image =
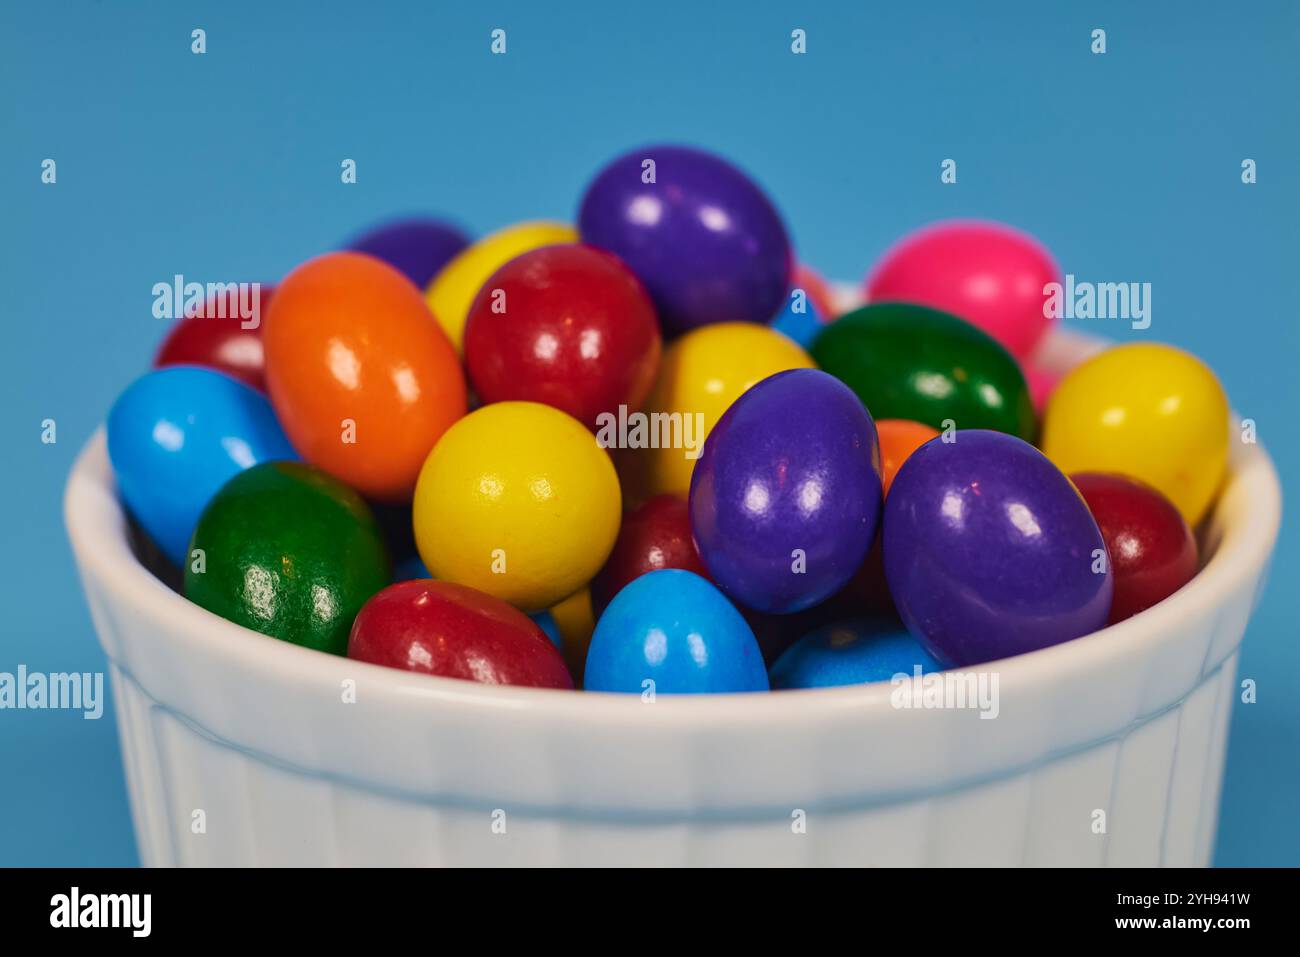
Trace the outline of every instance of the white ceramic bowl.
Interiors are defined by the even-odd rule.
[[[985,721],[976,711],[895,709],[889,684],[768,694],[658,698],[487,686],[402,672],[309,651],[244,629],[183,600],[141,566],[129,546],[101,431],[79,456],[66,491],[66,521],[90,608],[108,658],[140,855],[146,865],[748,865],[1205,865],[1211,857],[1240,640],[1260,589],[1279,524],[1281,490],[1263,449],[1234,442],[1230,478],[1203,536],[1212,556],[1193,582],[1167,601],[1125,622],[1082,639],[982,667],[999,678],[999,716]],[[1042,354],[1048,365],[1066,368],[1098,345],[1059,331]],[[355,682],[355,703],[344,702],[347,683]]]

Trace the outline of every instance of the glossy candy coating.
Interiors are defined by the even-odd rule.
[[[223,372],[261,391],[265,391],[262,321],[266,314],[274,291],[270,285],[259,285],[254,315],[245,319],[238,310],[240,303],[225,302],[226,317],[222,317],[213,307],[221,305],[210,300],[202,316],[190,316],[178,320],[161,343],[153,361],[154,369],[175,365],[199,365]]]
[[[193,561],[185,569],[185,597],[208,610],[263,634],[328,653],[344,655],[352,622],[368,599],[391,582],[391,569],[378,526],[365,502],[347,486],[319,470],[298,462],[273,462],[252,467],[225,483],[206,507],[195,530],[190,547],[203,550],[205,569],[198,571]]]
[[[776,314],[790,285],[792,262],[789,240],[778,213],[758,186],[744,173],[718,156],[694,149],[663,145],[642,148],[616,158],[597,174],[582,199],[577,222],[583,241],[608,249],[624,260],[645,284],[656,304],[665,335],[672,336],[703,325],[720,322],[767,323]],[[646,182],[649,160],[654,162],[654,182]]]
[[[688,495],[692,474],[707,435],[729,406],[754,384],[778,372],[796,368],[812,368],[814,360],[793,341],[769,327],[750,323],[722,323],[701,327],[679,338],[665,350],[657,379],[645,406],[646,413],[675,415],[688,427],[694,457],[687,456],[688,449],[677,447],[646,448],[628,451],[620,460],[620,473],[624,476],[630,500],[638,502],[659,494]]]
[[[903,238],[887,252],[866,281],[867,299],[872,302],[911,302],[954,314],[982,329],[1018,357],[1028,357],[1052,323],[1045,311],[1047,283],[1061,282],[1061,271],[1048,251],[1031,236],[998,222],[952,221],[929,225]]]
[[[805,291],[803,297],[799,297],[798,290],[792,290],[787,296],[782,309],[772,321],[771,327],[787,336],[797,343],[801,348],[808,349],[824,326],[822,315],[811,297]]]
[[[607,454],[583,425],[556,409],[536,403],[504,402],[481,407],[453,426],[432,450],[421,472],[415,496],[413,519],[418,549],[433,577],[475,587],[529,612],[547,609],[584,586],[602,566],[615,542],[621,515],[621,499],[617,476]]]
[[[267,379],[272,402],[287,434],[303,458],[373,499],[391,502],[409,501],[421,464],[442,433],[467,410],[466,384],[457,357],[413,285],[394,268],[364,253],[340,252],[323,255],[296,268],[277,288],[265,328]]]
[[[880,419],[875,422],[880,446],[883,493],[887,495],[894,478],[904,462],[919,447],[939,435],[938,431],[924,424],[904,419]]]
[[[531,221],[511,225],[486,236],[461,251],[435,275],[426,290],[426,302],[447,335],[457,353],[462,353],[464,331],[470,308],[483,285],[498,268],[523,253],[546,246],[578,241],[577,231],[567,224],[549,221]]]
[[[373,596],[356,616],[347,645],[347,657],[389,667],[486,684],[572,689],[572,681],[559,652],[541,628],[526,615],[505,602],[468,587],[449,582],[414,580],[391,585]]]
[[[1070,476],[1098,524],[1106,542],[1114,580],[1114,594],[1108,621],[1114,624],[1156,604],[1175,592],[1192,579],[1198,569],[1198,552],[1196,542],[1186,522],[1173,504],[1153,488],[1126,476],[1100,473],[1080,473]]]
[[[786,651],[771,669],[770,678],[773,690],[828,687],[891,681],[899,672],[913,678],[919,665],[923,674],[942,670],[941,664],[921,646],[915,637],[897,622],[887,619],[859,618],[834,623],[811,632]]]
[[[424,217],[415,217],[379,224],[349,242],[349,249],[368,254],[384,261],[402,273],[422,292],[430,281],[445,265],[468,245],[469,239],[459,228],[440,220]]]
[[[1089,471],[1112,472],[1139,478],[1169,498],[1193,528],[1206,514],[1225,477],[1228,457],[1229,411],[1226,395],[1213,372],[1196,357],[1169,345],[1140,343],[1112,347],[1079,365],[1061,380],[1047,405],[1041,448],[1066,473]]]
[[[465,358],[474,390],[485,403],[514,400],[541,402],[564,411],[596,432],[604,414],[617,417],[620,405],[636,411],[649,393],[659,363],[661,343],[655,308],[637,277],[611,253],[583,244],[561,244],[526,252],[505,264],[486,281],[469,312],[464,341]]]
[[[768,678],[757,642],[741,614],[710,582],[690,572],[674,568],[651,572],[634,580],[617,594],[600,617],[587,654],[584,685],[587,691],[668,694],[768,691]]]
[[[598,615],[618,591],[640,575],[659,569],[674,568],[687,570],[707,578],[708,574],[693,540],[688,503],[685,498],[671,495],[653,497],[625,515],[613,549],[607,561],[591,584],[593,610]]]
[[[885,505],[883,553],[889,587],[903,621],[937,659],[955,667],[976,664],[1042,648],[1087,634],[1106,624],[1114,582],[1105,561],[1103,536],[1076,489],[1047,458],[1023,440],[994,431],[957,431],[954,442],[931,441],[913,453],[897,474]]]
[[[261,462],[298,457],[280,427],[267,396],[221,372],[195,366],[173,366],[147,373],[131,384],[114,403],[107,420],[107,447],[123,502],[172,563],[184,565],[190,538],[206,503],[226,481],[244,469]]]
[[[911,419],[942,430],[946,419],[954,420],[956,429],[993,429],[1031,440],[1035,431],[1034,413],[1024,377],[1014,358],[989,336],[959,318],[921,306],[902,304],[882,304],[863,307],[829,324],[813,344],[812,355],[819,367],[847,383],[860,397],[874,417]]]
[[[828,598],[846,584],[864,560],[878,524],[882,498],[879,449],[872,419],[852,391],[833,377],[818,370],[790,370],[765,379],[740,397],[725,413],[709,437],[693,477],[690,496],[691,521],[699,551],[713,579],[730,597],[757,611],[784,614],[801,611]]]

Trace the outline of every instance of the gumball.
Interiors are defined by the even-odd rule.
[[[419,217],[388,222],[375,227],[353,240],[348,249],[368,254],[385,262],[397,269],[422,291],[442,268],[468,245],[468,237],[459,229],[438,219]]]
[[[811,268],[802,264],[796,264],[792,281],[793,288],[804,290],[823,322],[829,322],[839,314],[835,305],[836,299],[831,287],[821,275]]]
[[[790,285],[792,266],[790,243],[778,213],[758,186],[736,167],[712,154],[684,147],[652,146],[617,157],[596,175],[581,201],[578,226],[583,241],[615,252],[642,279],[654,300],[666,335],[675,335],[703,325],[721,322],[767,323],[776,313]]]
[[[485,403],[514,400],[541,402],[564,411],[595,431],[606,416],[616,419],[621,406],[636,411],[649,393],[659,362],[661,345],[655,309],[640,282],[618,258],[596,247],[565,243],[523,253],[497,270],[485,283],[470,310],[464,337],[465,356],[473,388]]]
[[[679,338],[666,349],[655,384],[643,410],[649,416],[660,415],[681,423],[681,441],[663,441],[663,435],[653,435],[657,446],[628,450],[619,464],[628,487],[631,500],[639,502],[658,494],[674,494],[684,497],[689,491],[691,476],[707,435],[728,407],[755,383],[783,370],[814,367],[811,357],[789,338],[766,326],[747,323],[723,323],[702,327]]]
[[[400,669],[487,684],[572,689],[572,680],[557,649],[533,620],[507,603],[466,586],[444,581],[418,580],[393,584],[371,597],[355,618],[347,645],[348,658]]]
[[[1044,452],[1066,473],[1088,471],[1117,472],[1142,480],[1169,498],[1193,527],[1203,518],[1223,482],[1228,461],[1229,411],[1226,395],[1213,372],[1196,357],[1170,345],[1141,343],[1113,347],[1080,364],[1061,380],[1047,405],[1041,445]]]
[[[812,343],[823,328],[822,316],[811,298],[805,294],[800,295],[800,290],[795,289],[788,295],[784,306],[771,323],[772,328],[786,335],[804,349],[810,348]]]
[[[792,646],[810,632],[840,620],[864,613],[856,595],[850,593],[849,585],[830,599],[799,612],[788,614],[768,614],[738,605],[738,609],[754,633],[765,663],[769,668]]]
[[[197,365],[223,372],[261,391],[265,391],[262,321],[271,300],[272,287],[258,284],[249,301],[209,300],[203,315],[181,318],[173,327],[160,345],[153,361],[154,369],[177,365]]]
[[[272,462],[255,466],[227,481],[207,505],[195,529],[190,549],[202,551],[202,560],[186,564],[184,596],[207,610],[263,634],[328,653],[344,655],[352,622],[367,600],[391,582],[391,569],[379,529],[365,501],[347,486],[319,470],[298,462]]]
[[[904,419],[880,419],[875,422],[880,445],[883,491],[886,496],[894,478],[902,464],[917,448],[939,435],[938,431],[924,424]]]
[[[688,503],[685,499],[671,495],[661,495],[644,502],[624,517],[613,549],[605,565],[591,583],[593,609],[598,615],[618,591],[640,575],[664,568],[684,569],[708,578],[708,574],[693,541]]]
[[[882,496],[879,451],[873,420],[851,390],[832,376],[817,370],[790,370],[761,381],[739,398],[725,413],[710,435],[692,479],[690,498],[691,521],[699,551],[713,579],[732,598],[757,611],[784,614],[800,611],[828,598],[848,582],[865,557],[877,527]]]
[[[942,430],[951,419],[957,429],[993,429],[1031,440],[1035,430],[1035,419],[1025,379],[1015,359],[1001,345],[973,326],[957,317],[920,306],[905,304],[867,305],[829,324],[815,342],[811,353],[820,368],[847,383],[863,401],[874,417],[910,419]]]
[[[1049,399],[1061,377],[1026,362],[1022,367],[1030,394],[1035,413],[1040,416],[1044,414]]]
[[[423,460],[443,432],[467,410],[466,384],[457,357],[415,288],[394,267],[361,253],[342,252],[323,255],[295,269],[279,286],[266,322],[265,338],[268,385],[271,399],[287,434],[304,459],[349,484],[364,495],[380,501],[408,502]]]
[[[930,441],[911,455],[898,472],[885,505],[883,548],[886,576],[898,611],[909,629],[937,659],[953,666],[971,665],[1033,651],[1087,634],[1105,625],[1114,587],[1100,530],[1078,492],[1052,462],[1025,441],[995,431],[956,431],[954,442]]]
[[[1086,502],[1105,539],[1114,579],[1114,592],[1108,621],[1115,624],[1167,598],[1193,578],[1198,568],[1197,545],[1189,527],[1175,506],[1153,488],[1126,476],[1098,473],[1076,473],[1070,478]]]
[[[564,648],[563,637],[553,616],[549,611],[545,611],[532,614],[528,616],[542,631],[548,640],[553,644],[555,648],[563,654]],[[506,603],[506,607],[514,608]]]
[[[583,587],[603,565],[614,543],[622,512],[618,480],[608,456],[582,423],[547,405],[524,402],[502,402],[482,407],[455,424],[431,451],[419,476],[412,517],[418,549],[433,577],[472,586],[530,612],[546,609]]]
[[[153,371],[137,379],[116,399],[107,420],[107,445],[122,501],[173,564],[185,564],[190,537],[207,501],[228,479],[257,462],[298,457],[280,427],[267,396],[221,372],[194,366],[176,366]]]
[[[925,650],[912,634],[890,619],[859,618],[834,623],[810,633],[784,653],[771,670],[770,677],[773,690],[828,687],[891,681],[896,674],[904,674],[913,679],[919,666],[921,674],[943,670],[941,664]]]
[[[523,253],[546,246],[577,241],[577,232],[570,226],[559,222],[538,221],[514,224],[491,234],[466,247],[437,273],[427,287],[426,298],[428,306],[441,325],[458,354],[462,351],[464,330],[470,308],[483,285],[499,267]]]
[[[678,694],[768,691],[768,679],[757,642],[743,617],[711,583],[689,571],[665,568],[639,577],[617,593],[598,621],[586,659],[584,687],[589,691],[666,694]]]
[[[584,588],[558,603],[548,611],[554,621],[562,640],[562,650],[571,675],[579,682],[584,672],[586,655],[595,625],[590,589]]]
[[[865,293],[870,302],[905,302],[927,306],[961,317],[989,334],[1017,357],[1029,356],[1050,325],[1046,285],[1061,282],[1061,271],[1048,251],[1031,236],[997,222],[953,221],[933,224],[908,235],[889,250],[867,280]]]

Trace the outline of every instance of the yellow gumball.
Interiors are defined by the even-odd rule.
[[[663,413],[680,416],[683,442],[621,453],[618,462],[631,499],[637,502],[661,493],[688,495],[692,472],[708,433],[735,399],[762,379],[788,369],[816,367],[807,352],[781,333],[759,323],[727,322],[699,327],[677,339],[665,350],[656,383],[643,409],[648,414]]]
[[[1223,480],[1228,460],[1229,408],[1224,392],[1214,373],[1196,357],[1171,346],[1159,344],[1131,344],[1110,348],[1072,370],[1058,385],[1049,402],[1043,426],[1042,451],[1067,474],[1084,471],[1117,472],[1145,481],[1167,496],[1193,526],[1206,514]]]
[[[549,607],[581,589],[602,566],[613,546],[622,517],[619,483],[609,457],[582,423],[549,406],[527,402],[505,402],[487,405],[461,419],[444,433],[426,459],[416,485],[412,520],[419,554],[434,577],[474,587],[532,613]]]
[[[426,302],[459,353],[463,353],[462,342],[464,328],[469,310],[475,297],[483,285],[499,267],[524,253],[540,247],[578,241],[578,234],[573,227],[559,222],[536,221],[515,224],[493,233],[472,244],[447,263],[433,279],[426,292]]]
[[[586,655],[594,631],[595,623],[589,588],[584,588],[550,609],[550,613],[561,635],[565,660],[576,683],[580,686],[584,674]]]

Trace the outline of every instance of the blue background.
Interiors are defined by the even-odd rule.
[[[711,147],[738,160],[770,190],[791,227],[800,257],[827,275],[855,280],[901,234],[929,220],[960,215],[1003,219],[1036,233],[1080,280],[1152,282],[1152,337],[1192,349],[1216,367],[1240,413],[1255,418],[1294,499],[1300,400],[1295,282],[1298,240],[1300,128],[1295,67],[1300,7],[1286,0],[1248,5],[1191,3],[811,4],[744,2],[622,4],[458,3],[212,3],[6,3],[0,15],[0,287],[3,291],[3,430],[0,671],[103,669],[61,524],[60,495],[72,459],[120,389],[146,365],[165,328],[151,314],[153,284],[179,272],[199,280],[272,279],[380,217],[415,211],[443,212],[477,233],[531,216],[572,217],[583,184],[615,151],[666,139]],[[122,864],[136,861],[113,718],[84,722],[79,713],[0,711],[0,864]],[[1300,531],[1294,510],[1287,516],[1269,590],[1246,638],[1241,673],[1259,680],[1259,703],[1235,708],[1216,862],[1228,864],[1300,864],[1294,796],[1300,775],[1300,644],[1296,634]],[[489,55],[489,32],[507,28],[508,54]],[[958,184],[940,185],[942,159],[958,160]],[[58,420],[58,444],[40,444],[40,421]],[[808,54],[790,53],[792,28],[808,30]],[[58,185],[41,185],[40,162],[57,159]],[[1240,161],[1257,160],[1259,184],[1241,184]],[[1089,52],[1092,28],[1107,29],[1108,53]],[[340,184],[342,159],[357,160],[359,183]],[[192,28],[207,29],[208,53],[190,53]],[[1126,324],[1082,326],[1124,339]]]

